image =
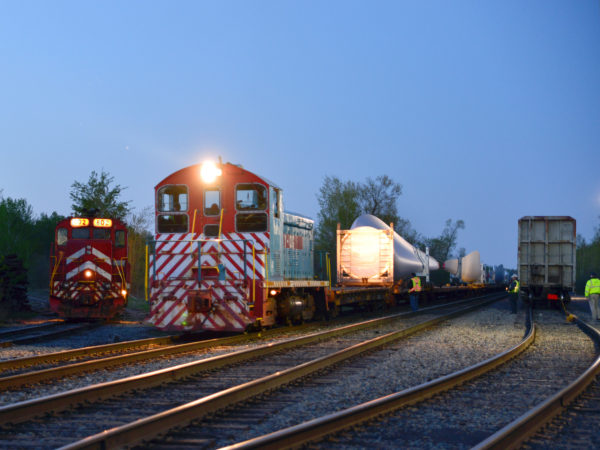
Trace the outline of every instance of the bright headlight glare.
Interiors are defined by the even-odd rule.
[[[88,269],[84,271],[84,276],[87,278],[91,278],[92,276],[92,271]]]
[[[215,181],[217,177],[222,176],[222,170],[218,167],[217,167],[215,163],[211,161],[206,161],[208,162],[203,163],[201,167],[200,173],[202,180],[206,183],[211,183]]]

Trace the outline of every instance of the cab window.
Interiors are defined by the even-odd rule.
[[[258,184],[239,184],[236,188],[236,208],[238,211],[265,210],[267,206],[267,198],[265,186]]]
[[[170,212],[187,211],[188,207],[188,188],[184,185],[167,185],[158,189],[158,210],[162,212]]]
[[[206,190],[204,193],[204,215],[209,216],[216,216],[220,214],[221,205],[220,196],[220,191],[216,190]]]
[[[94,228],[93,231],[93,239],[95,239],[110,240],[111,236],[111,231],[110,229],[102,228]]]
[[[57,231],[57,237],[56,241],[59,246],[65,245],[68,239],[68,230],[65,228],[59,228]]]
[[[159,214],[157,221],[157,231],[160,233],[188,233],[188,214],[175,214],[171,215],[163,214]]]
[[[88,228],[73,228],[72,231],[71,236],[72,234],[72,239],[89,239],[90,237],[90,229]]]
[[[236,231],[241,232],[266,232],[268,223],[266,213],[257,213],[253,214],[236,214]]]
[[[123,230],[116,230],[115,233],[115,246],[118,247],[125,247],[125,231]]]

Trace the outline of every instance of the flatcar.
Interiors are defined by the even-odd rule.
[[[207,162],[182,169],[168,176],[155,186],[155,239],[150,243],[148,260],[150,313],[147,321],[162,330],[175,331],[240,331],[259,326],[268,326],[281,322],[308,320],[327,309],[326,289],[330,281],[315,278],[313,267],[314,249],[313,220],[298,214],[283,211],[283,189],[270,181],[235,164]]]
[[[51,247],[50,258],[50,308],[61,317],[68,319],[112,319],[124,309],[127,303],[130,279],[130,269],[127,252],[127,226],[119,219],[89,217],[70,217],[59,222],[56,227],[54,241]]]

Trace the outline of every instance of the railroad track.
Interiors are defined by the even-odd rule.
[[[562,446],[570,448],[600,448],[600,437],[597,432],[597,428],[600,418],[600,383],[597,378],[600,373],[600,355],[597,355],[593,363],[575,380],[563,389],[553,395],[503,428],[478,446],[481,449],[514,447],[523,444],[528,448],[539,449],[558,448]],[[600,349],[600,331],[577,317],[571,316],[580,329],[593,340],[597,351]]]
[[[175,357],[177,355],[193,354],[201,350],[230,346],[276,338],[280,335],[285,337],[299,333],[318,329],[325,324],[313,323],[289,327],[264,330],[259,333],[241,334],[224,338],[205,339],[200,342],[186,342],[182,336],[168,336],[100,345],[0,361],[0,390],[12,390],[35,383],[42,383],[101,370],[138,363],[143,363],[161,358]],[[450,304],[436,306],[431,309],[448,307],[462,302],[455,302]],[[346,323],[347,318],[334,320],[340,325]],[[7,404],[7,400],[1,403]]]
[[[59,322],[52,322],[40,325],[36,325],[24,327],[17,329],[0,332],[0,347],[9,347],[15,345],[20,345],[33,343],[51,339],[66,335],[91,329],[100,325],[93,323],[69,323],[61,321]]]
[[[254,342],[269,338],[275,337],[285,331],[281,329],[274,329],[248,335],[243,334],[222,338],[216,338],[197,341],[187,342],[180,336],[168,336],[142,339],[55,352],[39,355],[0,361],[0,390],[15,389],[35,383],[43,383],[73,375],[80,375],[86,373],[139,362],[146,362],[150,360],[184,354],[188,354],[211,348],[232,346],[247,342]],[[285,333],[297,333],[308,328],[305,324],[286,329]],[[26,370],[34,366],[36,370]]]
[[[64,445],[87,435],[93,435],[83,441],[72,444],[72,448],[101,445],[109,448],[149,438],[159,432],[165,432],[173,426],[207,414],[274,388],[328,367],[333,363],[341,361],[446,320],[449,316],[462,314],[464,309],[479,307],[485,301],[479,300],[476,306],[465,306],[459,311],[455,311],[426,321],[413,316],[412,321],[422,321],[419,325],[398,331],[398,324],[406,321],[406,315],[397,315],[286,340],[214,357],[128,378],[16,404],[0,408],[0,423],[4,429],[0,435],[0,445],[6,445],[8,438],[12,445],[21,446],[21,439],[32,440],[32,428],[38,436],[33,438],[49,447]],[[118,431],[100,433],[102,437],[93,436],[95,432],[119,426]],[[54,418],[38,418],[43,415],[69,409]],[[87,402],[97,402],[91,407],[76,407]],[[135,420],[134,430],[128,430],[132,425],[121,425]],[[387,326],[389,332],[381,335],[383,326]],[[34,427],[29,421],[37,416]],[[190,398],[198,398],[193,404],[189,404]]]
[[[408,389],[290,427],[225,447],[230,449],[255,448],[282,448],[312,442],[311,448],[354,448],[358,447],[399,448],[468,448],[516,448],[561,409],[583,384],[598,372],[599,360],[593,356],[593,343],[573,326],[566,325],[563,316],[549,322],[546,316],[535,338],[535,326],[531,327],[521,343],[509,350],[469,368]],[[559,354],[555,339],[548,338],[557,332],[564,338],[565,348]],[[593,363],[588,367],[580,361],[582,348],[589,352],[588,359]],[[583,372],[577,381],[557,394],[558,389]],[[531,443],[541,442],[539,434]],[[556,357],[565,359],[557,364]],[[556,448],[551,440],[549,448]]]

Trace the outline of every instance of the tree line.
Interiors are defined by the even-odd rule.
[[[333,176],[326,176],[317,196],[320,209],[317,221],[315,250],[329,252],[332,258],[332,267],[335,267],[335,251],[337,222],[344,229],[348,229],[356,217],[364,213],[373,214],[387,223],[393,223],[395,230],[412,244],[421,248],[428,246],[432,256],[442,262],[455,250],[458,232],[465,227],[463,220],[447,220],[440,235],[430,238],[422,236],[412,228],[410,221],[399,216],[397,209],[397,199],[402,193],[402,186],[385,175],[374,178],[368,178],[363,182],[345,181]],[[103,170],[99,173],[93,171],[86,182],[74,181],[71,186],[72,215],[108,217],[124,220],[128,227],[128,251],[131,274],[131,294],[140,297],[144,296],[145,258],[145,244],[153,236],[148,231],[152,225],[152,207],[147,207],[136,213],[131,207],[129,201],[122,201],[121,196],[126,188],[114,183],[114,177]],[[49,283],[50,261],[50,249],[54,239],[55,226],[66,217],[57,213],[34,215],[32,208],[25,199],[4,198],[0,192],[0,260],[7,255],[15,255],[27,270],[29,287],[34,288],[47,288]]]
[[[4,197],[0,190],[0,273],[6,257],[13,261],[15,256],[27,271],[27,282],[30,288],[48,288],[50,271],[50,250],[53,242],[56,225],[66,217],[54,212],[50,214],[42,213],[36,217],[31,206],[25,199],[15,199]],[[88,216],[107,217],[119,219],[125,222],[128,228],[128,257],[131,273],[131,283],[130,292],[135,296],[144,296],[145,256],[145,244],[152,234],[147,231],[151,224],[152,208],[148,207],[136,213],[130,205],[131,202],[119,200],[124,188],[118,184],[114,184],[114,177],[103,170],[99,173],[93,171],[86,182],[74,181],[71,187],[70,196],[72,203],[72,216]],[[0,304],[12,300],[3,298],[0,285]]]
[[[317,194],[319,209],[315,234],[315,251],[329,253],[332,259],[331,266],[335,268],[336,229],[339,222],[342,229],[349,229],[353,221],[360,215],[366,213],[374,215],[387,223],[393,223],[395,231],[417,248],[429,247],[431,256],[442,262],[452,257],[463,257],[466,249],[456,249],[458,233],[466,227],[464,221],[449,218],[443,223],[441,232],[438,236],[426,237],[414,230],[409,220],[400,216],[397,209],[397,199],[402,193],[402,185],[385,175],[374,178],[367,177],[364,182],[343,180],[335,176],[326,176]],[[88,215],[92,210],[98,216],[111,217],[124,220],[128,227],[128,248],[131,271],[131,294],[140,297],[144,296],[145,258],[145,245],[152,235],[148,230],[153,226],[152,206],[135,212],[128,201],[119,200],[125,188],[114,183],[114,177],[103,170],[99,173],[93,171],[86,182],[73,181],[70,194],[73,215]],[[7,255],[15,255],[27,270],[27,281],[31,288],[48,288],[50,264],[49,258],[56,225],[65,217],[55,212],[35,216],[32,208],[25,199],[4,198],[0,190],[0,269]],[[577,291],[581,293],[591,271],[600,271],[600,227],[596,227],[594,238],[588,243],[579,235],[577,241]],[[448,281],[449,276],[444,270],[432,273],[432,280],[440,284]]]

